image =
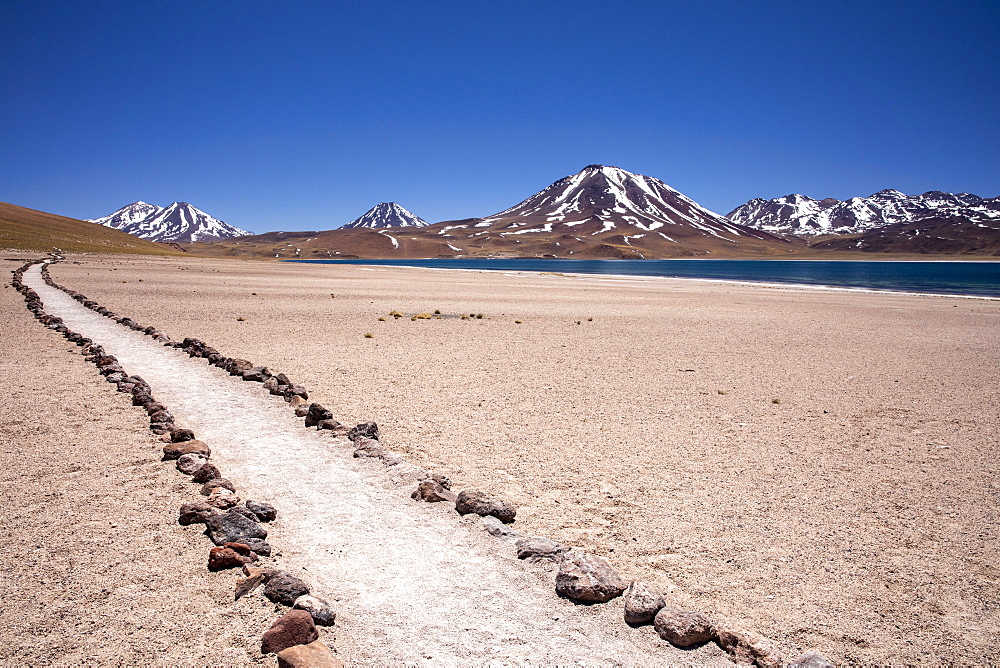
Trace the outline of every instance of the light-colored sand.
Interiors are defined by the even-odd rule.
[[[814,647],[840,662],[980,662],[994,655],[1000,633],[996,522],[1000,304],[978,300],[771,289],[697,282],[205,261],[94,259],[52,268],[56,280],[174,336],[197,336],[225,352],[286,372],[345,422],[375,419],[390,447],[467,485],[506,495],[519,505],[518,526],[607,556],[627,575],[653,580],[674,600],[767,635],[791,654]],[[484,313],[484,320],[377,320],[394,308],[403,312]]]

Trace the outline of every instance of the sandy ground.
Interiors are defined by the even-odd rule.
[[[766,635],[790,654],[813,648],[840,662],[976,663],[995,658],[1000,633],[996,523],[1000,304],[981,300],[774,289],[684,281],[271,264],[233,261],[88,258],[53,268],[53,277],[114,309],[180,337],[195,335],[227,353],[286,372],[345,421],[378,420],[387,444],[417,463],[449,474],[458,483],[505,495],[519,505],[517,526],[607,556],[628,576],[652,580],[676,602]],[[377,320],[394,308],[403,312],[484,313],[484,319]]]
[[[315,595],[336,602],[340,653],[355,665],[400,664],[485,665],[491,662],[526,664],[657,665],[727,661],[720,649],[711,644],[686,652],[670,647],[648,629],[630,629],[621,622],[621,605],[577,606],[554,595],[550,570],[518,561],[510,540],[498,540],[485,532],[477,516],[463,520],[443,506],[431,507],[408,498],[421,473],[411,463],[386,467],[377,461],[355,459],[347,439],[305,428],[282,399],[270,396],[257,384],[247,383],[176,350],[169,349],[88,310],[63,293],[44,284],[36,267],[25,274],[24,283],[39,293],[47,312],[61,316],[69,328],[98,342],[131,373],[142,375],[179,421],[213,446],[212,459],[245,497],[267,501],[280,509],[281,521],[269,526],[278,566],[307,579]]]

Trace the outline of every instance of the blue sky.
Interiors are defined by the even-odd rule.
[[[775,197],[794,192],[841,199],[892,187],[914,195],[932,189],[1000,196],[1000,2],[808,2],[588,2],[263,2],[59,2],[0,0],[0,140],[0,200],[73,217],[98,217],[138,199],[162,205],[181,200],[250,231],[330,229],[357,217],[379,201],[396,201],[430,222],[493,214],[591,163],[610,164],[660,179],[723,215],[751,197]]]

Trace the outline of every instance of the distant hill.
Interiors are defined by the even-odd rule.
[[[138,238],[129,234],[94,223],[43,212],[7,203],[0,202],[0,248],[7,248],[46,252],[56,247],[68,252],[118,253],[154,255],[171,255],[178,254],[176,249]]]
[[[961,216],[927,217],[917,221],[896,223],[870,230],[862,234],[835,237],[812,243],[811,249],[830,251],[851,251],[875,254],[894,254],[1000,256],[1000,220],[973,221]]]
[[[198,209],[187,202],[176,202],[164,208],[140,201],[127,205],[107,216],[89,221],[124,231],[140,238],[164,242],[194,242],[243,236],[251,233],[223,222]]]

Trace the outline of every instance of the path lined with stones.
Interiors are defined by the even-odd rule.
[[[338,602],[338,646],[348,661],[362,663],[403,661],[462,662],[512,661],[662,664],[722,658],[715,655],[693,654],[650,642],[648,633],[608,622],[621,612],[577,606],[555,596],[548,572],[519,562],[511,544],[472,527],[458,525],[454,515],[407,500],[416,480],[412,466],[393,471],[376,462],[352,459],[350,446],[324,432],[305,430],[282,399],[263,396],[257,384],[241,382],[222,371],[126,328],[83,307],[66,294],[45,284],[36,265],[25,274],[24,282],[41,296],[47,313],[61,317],[69,328],[100,344],[131,373],[142,376],[179,422],[212,446],[212,459],[244,495],[279,507],[281,521],[270,526],[268,540],[279,549],[283,567],[301,574],[316,595]]]

